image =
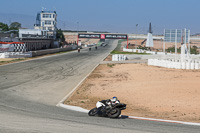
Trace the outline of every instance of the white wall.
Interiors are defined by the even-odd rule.
[[[42,30],[36,29],[19,29],[19,38],[22,38],[22,34],[27,34],[38,35],[42,35]]]

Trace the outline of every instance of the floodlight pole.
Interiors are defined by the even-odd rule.
[[[136,35],[135,46],[137,49],[137,28],[138,24],[136,24]]]
[[[165,52],[165,28],[164,30],[164,34],[163,47],[163,52]]]
[[[189,49],[189,55],[190,53],[190,30],[188,30],[188,48],[189,46],[188,51]]]
[[[177,30],[176,28],[175,35],[175,54],[177,54]]]
[[[126,47],[128,50],[128,33],[127,36],[127,47]]]
[[[78,31],[79,29],[78,30],[79,26],[79,22],[77,22],[77,45],[78,47],[79,39]]]
[[[187,40],[186,36],[187,38],[186,29],[185,27],[184,32],[184,36],[185,34],[184,38],[184,42],[186,47],[187,47],[187,42],[186,38]],[[187,50],[187,56],[188,54],[188,48]]]
[[[165,41],[164,39],[163,46],[163,52],[165,52]]]

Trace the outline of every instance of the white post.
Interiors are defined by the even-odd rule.
[[[199,62],[197,61],[195,61],[195,69],[199,69]]]
[[[163,42],[163,51],[165,54],[165,39]]]
[[[193,60],[191,61],[191,65],[190,69],[195,69],[195,64]]]
[[[185,45],[184,42],[181,46],[181,62],[185,62]]]

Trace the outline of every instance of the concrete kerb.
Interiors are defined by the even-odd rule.
[[[171,123],[182,124],[187,125],[200,126],[200,123],[185,122],[181,121],[170,120],[158,119],[150,118],[140,117],[132,116],[128,116],[128,118],[133,119],[144,120],[151,121],[164,122]]]
[[[160,122],[173,123],[180,124],[189,125],[196,126],[200,126],[200,123],[185,122],[181,121],[169,120],[159,119],[149,118],[141,117],[131,116],[127,116],[127,118],[132,119],[142,120],[151,121]],[[89,110],[76,106],[74,106],[66,105],[62,103],[62,104],[59,105],[59,107],[60,107],[71,110],[80,112],[84,113],[88,113],[89,111]]]
[[[151,121],[160,122],[173,123],[180,124],[189,125],[196,126],[200,126],[200,123],[185,122],[181,121],[169,120],[159,119],[149,118],[141,117],[131,116],[127,116],[127,118],[132,119],[142,120]],[[60,107],[71,110],[80,112],[84,113],[88,113],[89,111],[89,110],[76,106],[74,106],[66,105],[62,103],[58,105],[60,106],[58,107]]]
[[[89,112],[89,110],[76,106],[67,105],[62,103],[58,104],[60,105],[56,105],[58,106],[66,109],[80,112],[87,113]]]

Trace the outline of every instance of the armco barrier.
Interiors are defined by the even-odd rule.
[[[32,57],[32,52],[4,52],[2,56],[0,56],[0,58],[25,58]]]
[[[70,46],[72,47],[64,48],[60,48],[52,49],[42,50],[36,51],[32,51],[32,57],[43,55],[56,53],[61,52],[69,51],[72,50],[77,49],[77,46]]]
[[[59,48],[57,48],[55,49],[42,50],[36,51],[32,51],[32,57],[43,55],[56,53],[60,52]]]
[[[5,53],[0,53],[0,58],[5,58]]]
[[[75,45],[71,46],[70,46],[66,48],[58,48],[52,49],[40,50],[36,51],[22,52],[8,52],[0,53],[0,58],[21,58],[32,57],[39,56],[43,55],[56,53],[61,52],[69,51],[72,50],[77,49],[77,46]]]

